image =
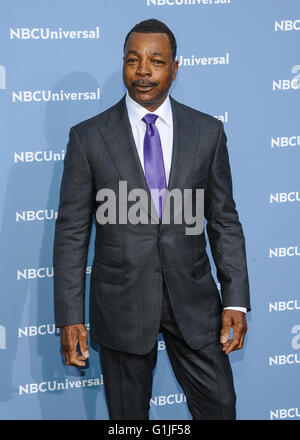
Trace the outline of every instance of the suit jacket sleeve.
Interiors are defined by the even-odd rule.
[[[232,181],[227,146],[227,140],[223,123],[219,121],[219,130],[215,153],[212,161],[208,179],[207,187],[205,191],[205,200],[204,204],[207,232],[213,257],[217,271],[217,277],[221,285],[221,294],[224,307],[234,306],[247,308],[247,310],[251,310],[249,294],[249,285],[246,256],[245,243],[245,239],[234,201],[232,191]]]
[[[93,196],[94,192],[92,175],[84,148],[74,127],[70,129],[69,141],[64,161],[64,169],[61,183],[59,207],[55,228],[53,260],[54,274],[54,286],[55,320],[57,327],[85,322],[85,295],[86,263],[93,213]]]

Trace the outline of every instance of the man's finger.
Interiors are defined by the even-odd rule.
[[[75,354],[73,353],[70,357],[69,361],[71,366],[85,366],[85,360],[82,359],[82,356],[79,356],[76,352]]]
[[[80,334],[79,337],[79,345],[81,353],[84,359],[85,359],[89,358],[90,354],[89,352],[88,339],[87,332],[84,334]]]
[[[231,328],[229,323],[225,324],[223,324],[223,326],[221,330],[220,337],[220,341],[223,345],[224,344],[228,341],[230,333],[230,328]]]
[[[239,324],[238,326],[234,326],[233,331],[233,343],[234,347],[237,347],[240,343],[241,338],[243,333],[243,326],[242,328]]]
[[[78,365],[78,360],[80,363],[80,359],[78,359],[76,351],[77,341],[76,339],[70,341],[69,339],[63,338],[62,343],[62,352],[65,359],[65,363],[67,366]]]
[[[72,366],[85,366],[84,358],[77,353],[77,343],[72,343],[71,345],[70,343],[67,353],[67,359],[68,363],[66,362],[67,365]]]
[[[238,349],[244,348],[243,347],[243,345],[246,334],[246,328],[242,335],[240,341],[240,345],[239,343]]]
[[[66,326],[62,328],[61,337],[61,342],[62,352],[65,358],[66,365],[71,366],[85,366],[85,361],[87,357],[88,351],[88,346],[87,342],[88,332],[83,324],[73,324],[75,325]],[[77,351],[78,343],[81,351],[81,355]]]
[[[226,346],[225,349],[226,354],[228,354],[231,352],[239,349],[242,348],[246,332],[246,328],[242,325],[239,324],[233,327],[233,338],[230,342],[229,346]]]
[[[224,349],[228,348],[231,344],[232,343],[232,339],[228,339],[228,341],[226,343],[222,344],[222,348]]]

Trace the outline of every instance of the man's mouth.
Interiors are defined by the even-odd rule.
[[[148,92],[152,90],[157,84],[158,83],[147,83],[137,82],[133,82],[133,86],[134,86],[136,90],[143,92]]]

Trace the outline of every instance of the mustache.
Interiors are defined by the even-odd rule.
[[[158,82],[152,82],[141,80],[134,80],[133,79],[132,84],[134,87],[138,86],[142,86],[153,87],[158,85]]]

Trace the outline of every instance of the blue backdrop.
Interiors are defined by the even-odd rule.
[[[165,22],[174,32],[178,45],[179,73],[171,91],[174,98],[192,107],[211,114],[225,122],[232,171],[235,197],[246,240],[253,310],[247,315],[249,327],[244,350],[230,354],[235,380],[238,419],[299,419],[300,324],[299,274],[300,244],[298,231],[300,194],[299,175],[300,130],[299,125],[300,61],[299,54],[300,0],[163,0],[50,0],[7,0],[1,3],[0,26],[0,50],[1,154],[0,166],[1,218],[0,379],[0,418],[5,419],[108,419],[102,375],[95,346],[87,368],[82,370],[64,366],[60,352],[59,331],[54,327],[52,254],[54,229],[65,150],[71,126],[104,110],[118,101],[125,92],[122,80],[122,53],[124,38],[132,26],[145,18],[156,18]],[[183,393],[172,372],[161,335],[159,335],[159,354],[155,371],[150,415],[152,419],[191,419]],[[87,267],[87,287],[93,254],[91,244]]]

